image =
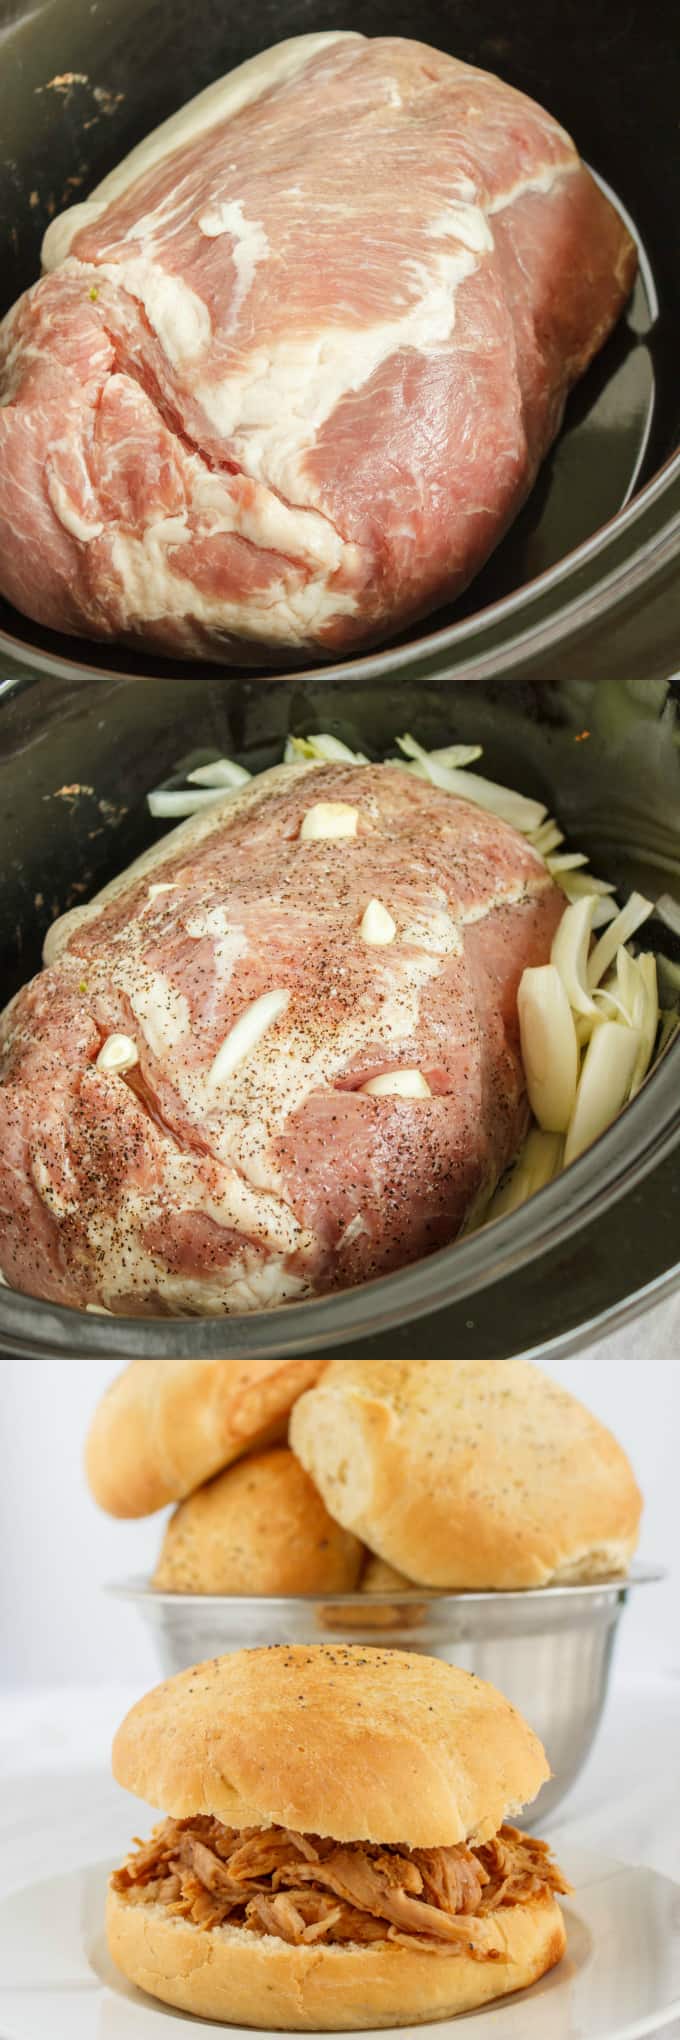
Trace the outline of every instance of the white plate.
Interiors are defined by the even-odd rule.
[[[464,2030],[466,2040],[639,2040],[639,2036],[662,2031],[680,2011],[680,1886],[649,1870],[581,1859],[577,1895],[565,1904],[569,1945],[562,1963],[532,1989],[452,2021],[400,2029],[400,2040],[442,2039]],[[102,1927],[108,1865],[102,1864],[30,1884],[0,1902],[0,2034],[3,2040],[179,2040],[181,2026],[209,2035],[253,2040],[252,2030],[204,2021],[167,2008],[125,1983],[108,1958]]]

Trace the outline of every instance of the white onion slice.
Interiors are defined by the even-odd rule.
[[[342,802],[319,802],[310,807],[305,813],[300,830],[300,840],[304,842],[323,840],[332,840],[357,836],[359,813],[357,808]]]
[[[318,733],[308,740],[314,755],[327,762],[340,762],[367,763],[368,761],[363,754],[354,751],[341,740],[329,733]]]
[[[616,902],[606,898],[600,898],[597,902],[593,916],[592,925],[593,932],[613,921],[616,917],[618,910]]]
[[[581,1015],[592,1014],[596,1009],[587,987],[587,963],[593,918],[597,903],[597,896],[591,894],[573,903],[565,910],[552,942],[551,961],[559,971],[570,1004],[574,1012]]]
[[[611,993],[614,989],[623,1006],[628,1024],[634,1027],[640,1027],[643,1021],[646,1002],[644,980],[639,971],[638,964],[624,945],[620,945],[616,955],[616,968],[614,977],[606,980],[603,989]]]
[[[555,856],[543,853],[547,867],[553,876],[565,872],[573,871],[588,864],[588,858],[582,853],[573,852]]]
[[[397,931],[395,921],[383,903],[378,898],[372,898],[365,909],[360,926],[360,934],[363,941],[370,946],[386,946],[394,940]]]
[[[419,761],[431,782],[440,788],[494,813],[522,833],[528,834],[539,826],[544,819],[547,811],[544,805],[476,774],[441,765],[410,736],[396,739],[400,750],[408,757]]]
[[[565,1167],[590,1146],[615,1118],[628,1097],[642,1038],[638,1032],[615,1021],[605,1021],[594,1030],[585,1054],[573,1112],[565,1143],[564,1161]]]
[[[215,1057],[205,1080],[211,1089],[218,1089],[235,1070],[261,1039],[267,1030],[286,1008],[290,999],[290,990],[278,989],[262,995],[243,1011],[226,1037]]]
[[[320,733],[300,738],[291,737],[287,739],[284,756],[286,762],[292,762],[299,758],[314,759],[325,762],[345,762],[365,764],[369,762],[364,754],[354,751],[341,740],[329,733]]]
[[[151,791],[147,796],[147,804],[152,817],[160,819],[177,819],[190,816],[198,812],[203,808],[225,800],[226,793],[224,788],[207,790],[180,790],[159,788]]]
[[[529,833],[529,840],[538,853],[545,859],[559,848],[564,841],[564,836],[557,823],[553,819],[549,818],[537,828]]]
[[[479,759],[482,755],[482,745],[464,745],[460,744],[434,749],[427,754],[434,763],[453,769],[463,768]]]
[[[615,884],[599,879],[589,871],[582,871],[574,870],[566,875],[563,884],[563,889],[570,892],[574,899],[586,896],[596,895],[601,897],[613,895],[615,891]]]
[[[558,1133],[566,1131],[574,1105],[578,1073],[578,1048],[570,1004],[560,973],[553,964],[524,969],[518,991],[518,1009],[523,1062],[529,1099],[534,1115],[543,1130]]]
[[[587,982],[590,989],[598,985],[615,956],[619,946],[626,943],[654,910],[653,903],[634,891],[627,902],[595,946],[589,959],[587,969]]]
[[[636,1094],[647,1072],[652,1056],[659,1023],[659,1009],[656,959],[652,953],[643,953],[636,961],[636,968],[642,987],[642,1009],[639,1021],[640,1044],[630,1087],[630,1098]]]
[[[147,891],[148,899],[152,901],[158,897],[171,891],[178,889],[178,882],[158,882],[148,886]]]
[[[397,1068],[370,1080],[360,1087],[361,1092],[376,1097],[393,1095],[410,1098],[419,1097],[428,1097],[432,1095],[430,1088],[421,1071],[415,1068]]]
[[[96,1059],[96,1067],[107,1074],[123,1074],[139,1063],[139,1053],[135,1042],[123,1033],[112,1033],[105,1041]]]
[[[595,1027],[602,1024],[607,1016],[601,1006],[594,1006],[592,1012],[585,1015],[578,1014],[574,1015],[574,1021],[576,1037],[579,1048],[585,1048],[591,1037]]]
[[[206,787],[238,788],[248,783],[252,776],[245,768],[226,758],[219,758],[195,769],[187,774],[188,783]]]
[[[619,1020],[622,1025],[630,1027],[633,1023],[627,1005],[608,985],[604,988],[598,988],[594,994],[594,998],[598,1003],[598,1007],[603,1019]]]
[[[670,930],[680,936],[680,903],[673,898],[669,893],[664,893],[657,898],[655,910],[657,915]]]
[[[538,1127],[531,1129],[518,1159],[511,1173],[492,1199],[485,1217],[485,1223],[509,1214],[520,1206],[555,1177],[562,1166],[563,1140],[560,1134],[547,1132]]]

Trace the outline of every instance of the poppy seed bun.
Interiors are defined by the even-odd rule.
[[[289,1595],[352,1590],[357,1584],[365,1551],[360,1541],[333,1521],[308,1475],[288,1447],[277,1447],[247,1456],[227,1468],[180,1503],[167,1526],[153,1585],[158,1591],[238,1595]]]
[[[225,1655],[175,1675],[142,1698],[126,1716],[113,1742],[113,1772],[119,1784],[176,1818],[207,1812],[231,1827],[278,1825],[344,1841],[361,1840],[426,1847],[487,1840],[534,1795],[550,1773],[542,1745],[523,1719],[491,1685],[440,1660],[402,1652],[339,1644],[299,1647],[282,1645]]]
[[[502,1960],[478,1961],[464,1952],[442,1954],[385,1941],[364,1945],[293,1946],[273,1937],[226,1925],[209,1930],[169,1915],[163,1904],[135,1905],[110,1889],[107,1907],[107,1936],[112,1957],[130,1980],[166,2003],[203,2017],[267,2029],[334,2031],[393,2026],[456,2015],[531,1984],[561,1959],[566,1943],[563,1915],[555,1899],[506,1907],[488,1920],[488,1946],[499,1948]]]
[[[297,1396],[317,1380],[325,1363],[311,1360],[164,1360],[133,1360],[113,1383],[96,1409],[86,1444],[86,1471],[92,1494],[101,1507],[116,1517],[141,1517],[179,1500],[249,1450],[285,1435],[287,1417]]]
[[[330,1361],[321,1382],[299,1400],[291,1417],[289,1440],[335,1518],[361,1538],[381,1558],[419,1584],[439,1589],[518,1589],[601,1577],[624,1571],[637,1542],[642,1501],[628,1459],[609,1431],[575,1397],[525,1361],[418,1361]]]

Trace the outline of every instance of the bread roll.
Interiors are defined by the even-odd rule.
[[[295,1595],[351,1591],[357,1584],[365,1551],[361,1542],[334,1522],[304,1469],[291,1451],[283,1446],[251,1454],[231,1465],[180,1503],[168,1524],[153,1582],[155,1589],[177,1593],[232,1595]]]
[[[527,1724],[495,1688],[467,1672],[428,1656],[340,1644],[246,1650],[212,1660],[174,1676],[148,1693],[130,1710],[113,1743],[113,1771],[119,1784],[176,1818],[207,1811],[232,1827],[275,1825],[337,1838],[428,1846],[486,1839],[536,1794],[550,1773],[542,1745]]]
[[[416,1583],[440,1589],[517,1589],[599,1578],[624,1572],[637,1541],[642,1501],[627,1457],[612,1435],[579,1401],[528,1361],[330,1361],[321,1381],[298,1402],[291,1418],[290,1442],[334,1517],[363,1540],[377,1556]]]
[[[182,1498],[247,1451],[285,1436],[288,1415],[296,1397],[318,1379],[325,1363],[312,1360],[139,1360],[130,1363],[107,1391],[95,1412],[86,1445],[86,1473],[93,1496],[103,1509],[118,1517],[142,1517]]]
[[[108,1892],[107,1933],[111,1957],[131,1981],[165,2003],[207,2019],[284,2031],[336,2031],[399,2026],[453,2016],[530,1985],[560,1960],[567,1944],[563,1917],[558,1901],[505,1907],[495,1930],[501,1960],[482,1962],[461,1952],[453,1956],[398,1946],[386,1940],[366,1946],[293,1947],[276,1938],[225,1925],[209,1931],[169,1915],[165,1906],[132,1905],[115,1891]]]

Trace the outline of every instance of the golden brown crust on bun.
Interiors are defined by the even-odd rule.
[[[278,1825],[334,1838],[427,1847],[488,1838],[535,1793],[550,1774],[542,1745],[524,1720],[492,1686],[444,1662],[421,1655],[337,1643],[309,1647],[279,1646],[240,1652],[209,1661],[169,1679],[138,1702],[123,1721],[113,1744],[113,1771],[118,1783],[175,1818],[207,1812],[233,1827]]]
[[[481,1961],[465,1953],[436,1953],[387,1941],[364,1946],[297,1946],[228,1925],[208,1930],[169,1915],[163,1904],[136,1905],[110,1889],[107,1907],[107,1936],[112,1959],[132,1982],[166,2003],[203,2017],[271,2029],[336,2031],[399,2025],[453,2016],[530,1985],[559,1961],[567,1944],[562,1913],[556,1900],[507,1907],[487,1921],[489,1946],[497,1948],[503,1959]]]
[[[383,1559],[417,1583],[439,1589],[509,1589],[596,1578],[624,1571],[637,1542],[642,1501],[628,1459],[614,1437],[578,1400],[527,1361],[330,1361],[320,1382],[298,1402],[290,1420],[290,1443],[319,1489],[331,1513]]]
[[[237,1595],[286,1595],[346,1592],[356,1587],[365,1553],[361,1542],[334,1522],[300,1462],[286,1446],[247,1455],[215,1476],[181,1503],[168,1523],[153,1583],[159,1591]]]
[[[86,1445],[86,1471],[92,1494],[101,1507],[117,1517],[141,1517],[179,1500],[249,1450],[284,1436],[288,1416],[297,1396],[317,1382],[325,1362],[311,1361],[224,1360],[137,1360],[130,1363],[107,1391],[95,1412]]]
[[[412,1593],[414,1584],[412,1580],[382,1559],[368,1552],[360,1583],[362,1593],[369,1594],[404,1591]]]

